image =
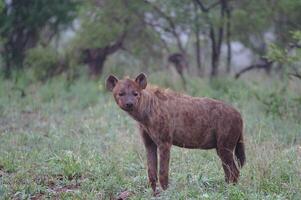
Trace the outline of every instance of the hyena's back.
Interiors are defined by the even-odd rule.
[[[200,148],[205,149],[216,148],[219,142],[225,143],[232,149],[235,147],[242,134],[242,119],[240,113],[231,106],[220,101],[207,98],[197,98],[186,96],[178,96],[167,101],[165,105],[168,108],[170,116],[170,127],[173,127],[172,134],[173,144],[181,147],[192,148]]]

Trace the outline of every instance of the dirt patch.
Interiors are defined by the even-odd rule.
[[[52,186],[46,190],[53,195],[51,196],[55,199],[59,199],[60,195],[60,194],[64,193],[68,193],[77,192],[79,190],[80,186],[80,185],[78,182],[77,184],[73,184],[62,186],[55,186],[57,187]],[[44,199],[45,194],[43,193],[39,193],[37,194],[30,199],[34,200],[39,200]]]
[[[129,191],[126,190],[126,191],[121,192],[116,198],[116,200],[125,200],[129,199],[130,196],[134,194],[133,193]]]

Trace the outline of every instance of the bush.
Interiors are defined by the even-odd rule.
[[[28,51],[25,61],[25,66],[32,69],[33,75],[34,78],[38,80],[45,80],[55,75],[60,73],[65,70],[67,66],[59,56],[59,54],[51,47],[36,46],[38,47],[34,48],[33,48]]]
[[[273,117],[279,117],[282,119],[290,118],[294,118],[296,121],[300,120],[300,108],[301,102],[300,104],[300,99],[301,98],[296,95],[290,94],[286,88],[283,88],[279,90],[275,89],[268,92],[254,92],[255,96],[259,102],[261,102],[263,109],[267,115],[271,115]]]

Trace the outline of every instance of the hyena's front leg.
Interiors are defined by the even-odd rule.
[[[168,180],[169,170],[169,166],[170,154],[171,144],[167,143],[165,143],[159,146],[160,163],[159,180],[161,186],[163,190],[166,190],[168,186]]]
[[[152,140],[147,133],[147,132],[142,130],[141,133],[142,138],[146,149],[147,157],[148,176],[150,184],[154,193],[156,192],[157,174],[157,146]]]

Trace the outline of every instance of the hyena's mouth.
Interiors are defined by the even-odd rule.
[[[127,112],[132,112],[134,109],[134,107],[129,107],[131,108],[125,107],[121,107],[121,109]]]

